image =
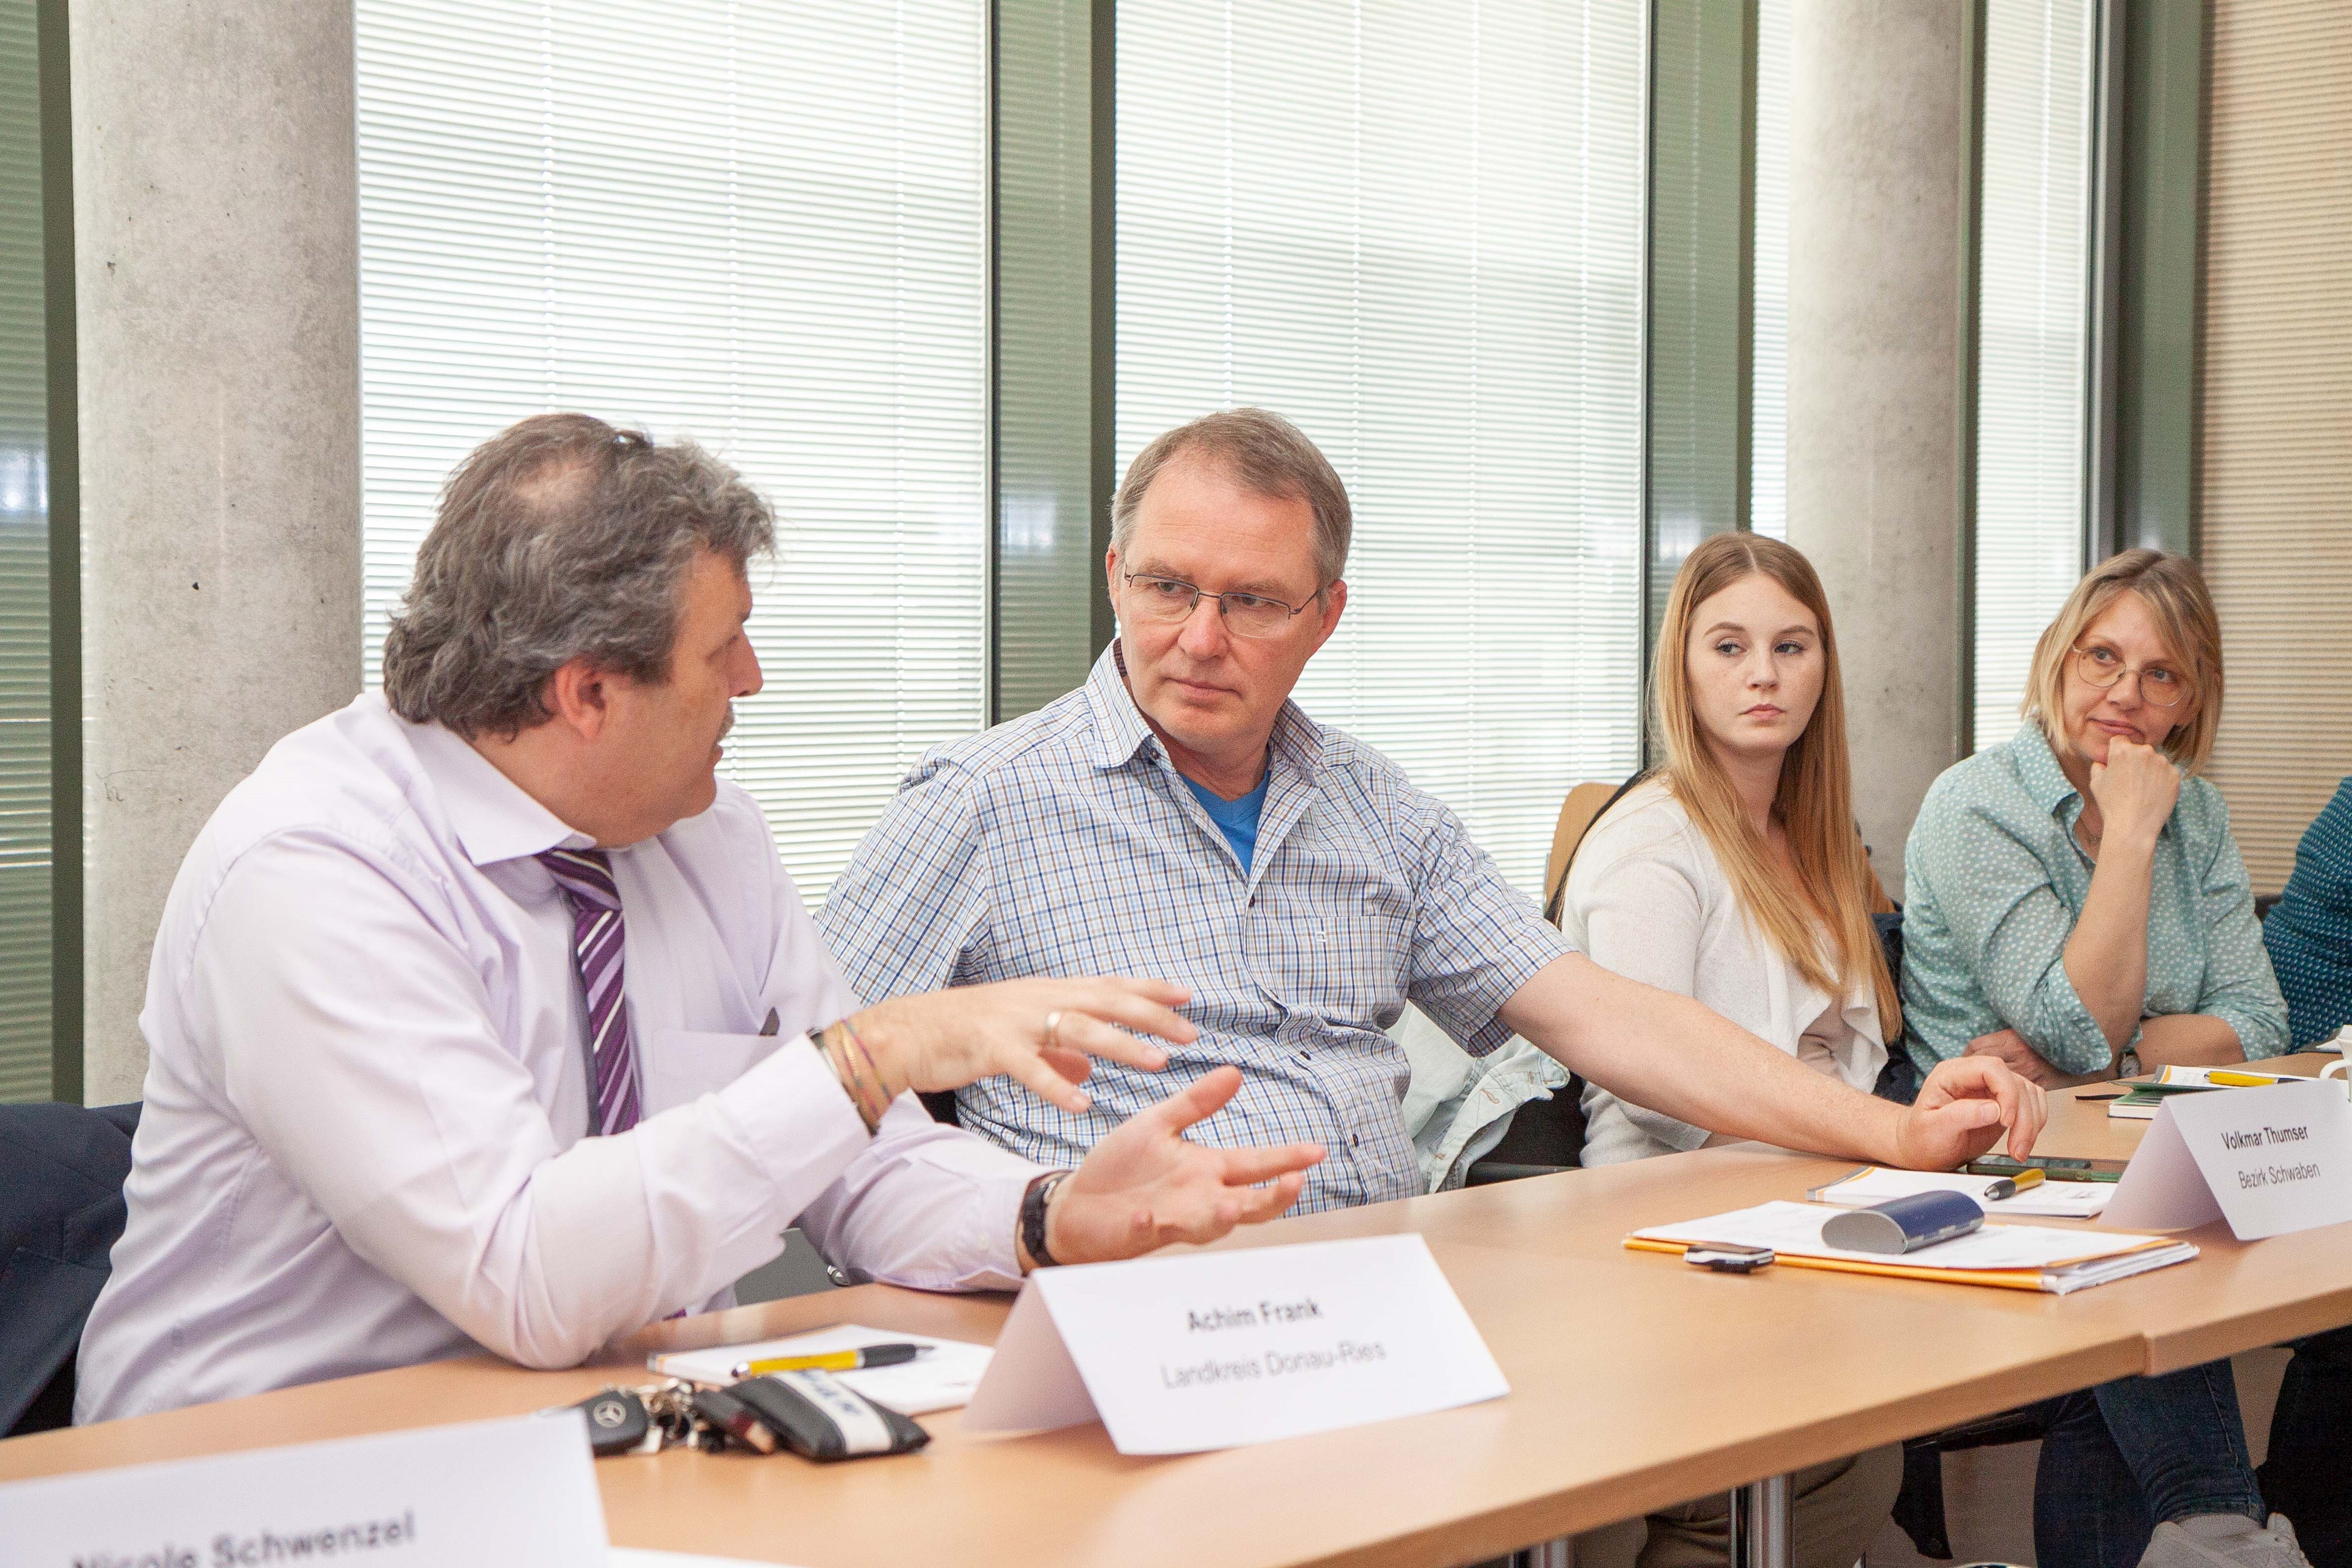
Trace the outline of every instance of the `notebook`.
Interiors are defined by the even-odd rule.
[[[1977,1199],[1990,1218],[2018,1217],[2093,1218],[2102,1212],[2116,1190],[2112,1183],[2042,1182],[2029,1186],[2009,1198],[1989,1198],[1986,1195],[2001,1177],[1951,1173],[1930,1173],[1868,1166],[1806,1194],[1812,1202],[1847,1207],[1863,1207],[1926,1191],[1958,1191]]]
[[[651,1355],[646,1364],[653,1373],[720,1388],[738,1381],[737,1368],[752,1360],[851,1349],[877,1343],[908,1343],[933,1347],[929,1353],[910,1363],[835,1374],[842,1383],[877,1403],[910,1416],[967,1405],[993,1355],[990,1346],[856,1325],[836,1325],[788,1338]]]
[[[2016,1224],[1989,1224],[1973,1232],[1897,1258],[1839,1249],[1821,1241],[1821,1227],[1834,1210],[1820,1206],[1780,1200],[1676,1225],[1643,1228],[1624,1239],[1628,1249],[1678,1253],[1693,1244],[1726,1242],[1771,1248],[1788,1266],[2065,1294],[2188,1260],[2198,1255],[2195,1245],[2161,1237]]]
[[[2242,1065],[2214,1068],[2166,1065],[2153,1079],[2126,1082],[2124,1094],[2108,1105],[2108,1116],[2118,1119],[2152,1120],[2165,1099],[2174,1095],[2307,1081],[2309,1075],[2270,1072]],[[2222,1073],[2232,1079],[2258,1080],[2258,1083],[2211,1082],[2214,1073]]]

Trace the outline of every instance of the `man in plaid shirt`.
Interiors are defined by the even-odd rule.
[[[1231,1061],[1244,1072],[1243,1091],[1193,1136],[1218,1144],[1314,1141],[1330,1152],[1308,1175],[1302,1211],[1404,1197],[1420,1190],[1412,1147],[1400,1112],[1410,1068],[1386,1030],[1410,1000],[1478,1055],[1519,1034],[1612,1092],[1717,1132],[1904,1166],[1948,1169],[2009,1134],[2011,1152],[2027,1153],[2044,1119],[2041,1092],[1988,1057],[1943,1062],[1908,1109],[1867,1096],[1813,1071],[1695,1002],[1612,974],[1578,954],[1470,839],[1458,818],[1368,745],[1310,721],[1288,695],[1344,612],[1350,511],[1344,486],[1317,447],[1278,415],[1245,409],[1209,415],[1161,436],[1138,455],[1117,495],[1107,570],[1121,632],[1083,686],[1034,713],[927,754],[830,893],[819,925],[854,989],[868,999],[1022,977],[1103,974],[1160,977],[1187,988],[1199,1040],[1174,1051],[1165,1076],[1096,1062],[1086,1112],[1065,1112],[1005,1079],[985,1079],[958,1092],[961,1124],[1033,1160],[1074,1166],[1099,1138],[1180,1082]]]

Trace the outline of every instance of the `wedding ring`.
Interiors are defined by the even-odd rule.
[[[1045,1045],[1046,1050],[1059,1050],[1058,1031],[1063,1014],[1059,1009],[1047,1013],[1045,1021]]]

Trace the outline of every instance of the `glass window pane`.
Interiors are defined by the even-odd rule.
[[[551,7],[507,0],[360,0],[357,12],[362,255],[367,632],[370,678],[442,479],[476,444],[523,414],[562,407],[703,441],[773,500],[782,525],[782,564],[761,579],[752,632],[768,687],[740,708],[726,769],[759,797],[806,897],[816,903],[923,747],[978,727],[983,717],[985,601],[985,8],[981,0],[910,0],[894,6],[683,0],[659,8],[598,0]]]
[[[1987,0],[1979,273],[1975,549],[1975,747],[1995,745],[2014,734],[2034,643],[2084,570],[2084,474],[2094,6],[2086,0]]]
[[[53,1093],[49,653],[46,332],[39,99],[34,4],[29,0],[0,0],[0,1101],[46,1100]]]
[[[1643,9],[1612,1],[1378,6],[1290,0],[1280,5],[1126,4],[1118,12],[1117,435],[1120,464],[1162,430],[1218,407],[1259,403],[1289,416],[1325,449],[1349,486],[1357,517],[1347,615],[1298,687],[1306,710],[1374,744],[1457,810],[1515,882],[1536,891],[1562,794],[1575,781],[1622,779],[1638,757]]]
[[[1752,298],[1751,528],[1755,532],[1783,539],[1787,537],[1787,371],[1790,28],[1790,0],[1758,0]]]

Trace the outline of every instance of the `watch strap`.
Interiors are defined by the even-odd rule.
[[[1066,1168],[1044,1173],[1030,1181],[1024,1191],[1019,1213],[1020,1239],[1034,1265],[1040,1268],[1057,1266],[1058,1260],[1052,1256],[1046,1239],[1048,1207],[1053,1192],[1073,1173]]]

